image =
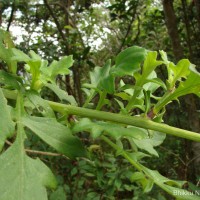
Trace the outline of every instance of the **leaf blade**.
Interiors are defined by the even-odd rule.
[[[43,141],[47,143],[54,148],[59,152],[62,153],[71,158],[80,157],[85,157],[86,155],[86,151],[83,146],[80,140],[76,137],[72,135],[70,129],[69,129],[65,126],[59,123],[54,119],[50,118],[34,117],[23,117],[22,122],[25,126],[26,126],[42,139]]]
[[[21,129],[18,132],[17,138],[13,145],[4,153],[0,157],[0,162],[5,164],[0,165],[0,200],[32,200],[36,199],[41,200],[47,200],[47,193],[45,187],[55,188],[57,183],[54,176],[48,167],[39,160],[35,160],[27,156],[24,151],[23,140],[21,140],[22,135],[24,135],[23,129]]]
[[[5,98],[1,89],[0,87],[0,119],[0,150],[1,150],[3,146],[6,139],[13,136],[15,127],[15,123],[13,122],[10,113],[8,105],[7,107],[7,102]]]
[[[126,49],[120,53],[118,55],[116,58],[116,63],[115,67],[112,72],[114,74],[117,76],[132,75],[132,74],[140,69],[140,63],[145,59],[146,55],[146,50],[143,48],[137,46],[133,46]]]

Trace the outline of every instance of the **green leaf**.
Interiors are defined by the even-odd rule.
[[[168,83],[169,81],[170,87],[171,88],[173,88],[177,80],[181,81],[181,78],[186,78],[190,72],[189,68],[191,64],[188,59],[183,59],[179,61],[177,65],[170,65],[169,63],[169,70],[167,71],[171,71],[168,73],[170,73]]]
[[[14,48],[15,45],[14,44],[11,38],[11,37],[10,33],[1,29],[0,30],[0,42],[6,44],[4,45],[8,48]]]
[[[41,60],[31,60],[26,63],[30,66],[30,72],[32,76],[31,89],[37,90],[41,88],[42,81],[41,83],[40,78],[40,74]]]
[[[14,48],[14,43],[12,41],[11,37],[9,33],[3,30],[0,30],[0,59],[1,59],[5,62],[7,63],[8,67],[8,71],[14,74],[16,73],[17,67],[17,62],[12,60],[13,52],[12,53],[12,48]]]
[[[43,83],[39,80],[40,78],[40,69],[42,61],[40,57],[35,52],[31,51],[28,53],[32,56],[30,57],[21,51],[17,49],[12,49],[14,56],[12,59],[12,60],[20,62],[24,62],[27,63],[26,68],[27,71],[31,73],[32,77],[31,85],[31,89],[38,90],[41,88],[42,84]]]
[[[116,63],[115,67],[112,71],[112,73],[116,76],[133,75],[133,73],[134,73],[140,70],[140,65],[144,60],[146,56],[147,52],[145,49],[137,46],[133,46],[126,49],[117,55],[116,59]]]
[[[37,60],[42,60],[42,58],[32,50],[30,50],[29,53],[32,59]]]
[[[165,91],[167,88],[165,84],[162,80],[158,78],[154,78],[150,79],[149,75],[147,80],[146,78],[146,80],[145,83],[149,83],[154,83],[155,86],[152,86],[152,85],[148,88],[152,89],[149,91],[154,91],[159,87],[157,86],[161,86]],[[146,85],[146,84],[144,86],[145,89]]]
[[[154,170],[151,170],[141,165],[142,169],[145,173],[149,177],[153,180],[154,183],[167,192],[176,198],[180,200],[200,200],[200,197],[199,197],[193,193],[186,190],[182,189],[181,188],[185,182],[186,181],[177,181],[171,180],[161,175],[158,171]]]
[[[43,116],[50,117],[50,118],[54,118],[55,116],[54,112],[49,105],[45,100],[41,98],[37,92],[33,90],[30,90],[26,92],[26,95],[30,103],[31,102],[34,106],[34,107],[38,109],[39,112],[43,114]]]
[[[154,107],[154,113],[156,114],[166,105],[173,100],[176,100],[178,97],[193,93],[194,94],[198,95],[200,98],[200,73],[199,73],[194,69],[190,69],[192,70],[185,81],[180,83],[177,89],[170,91],[167,92],[169,93],[165,93],[165,94],[158,102]]]
[[[12,51],[14,55],[14,57],[12,57],[12,60],[20,62],[24,62],[27,63],[26,68],[27,71],[31,71],[30,72],[32,76],[31,89],[38,90],[42,87],[42,83],[40,79],[40,69],[42,65],[43,62],[40,56],[37,55],[34,51],[30,51],[29,54],[32,56],[30,57],[21,51],[17,49],[12,49]]]
[[[153,71],[146,77],[145,78],[143,84],[144,84],[143,87],[146,91],[150,91],[152,93],[156,91],[160,86],[166,89],[166,87],[164,83],[165,82],[162,82],[158,77],[157,79],[157,75],[155,71]],[[141,78],[142,80],[142,77]]]
[[[167,55],[164,51],[160,51],[161,56],[164,62],[167,67],[168,73],[168,79],[169,89],[173,89],[177,80],[181,81],[181,78],[185,78],[189,75],[190,71],[190,69],[189,69],[192,64],[190,63],[188,59],[183,59],[179,61],[177,65],[176,65],[172,62],[168,61],[167,56]]]
[[[15,48],[14,49],[13,47],[12,52],[14,56],[13,55],[12,60],[14,60],[20,62],[26,62],[26,63],[30,61],[32,59],[30,57],[23,52]]]
[[[8,66],[8,71],[14,73],[16,73],[17,69],[17,62],[13,60],[12,61],[13,51],[12,53],[11,49],[9,49],[5,48],[3,44],[0,43],[0,59],[4,61]]]
[[[63,187],[59,186],[57,190],[53,192],[50,196],[50,200],[66,200],[67,198],[65,193],[66,193]]]
[[[136,80],[134,91],[134,93],[132,97],[128,103],[126,107],[126,108],[128,111],[132,109],[135,103],[137,97],[142,94],[142,89],[145,89],[150,88],[147,90],[153,90],[155,91],[159,86],[160,85],[150,82],[148,82],[148,80],[153,78],[157,78],[157,76],[154,70],[155,70],[156,67],[163,63],[162,61],[158,61],[157,58],[157,52],[153,51],[149,51],[145,59],[144,64],[142,68],[142,73],[140,74],[139,72],[134,74],[134,76]]]
[[[91,86],[95,87],[93,88],[98,88],[100,90],[104,90],[109,93],[113,93],[115,88],[114,82],[114,78],[112,74],[110,73],[111,67],[111,62],[109,59],[103,67],[95,67],[93,71],[91,73],[90,71]]]
[[[71,56],[65,56],[58,61],[53,61],[49,67],[48,69],[50,74],[51,79],[54,80],[55,78],[58,74],[62,75],[66,75],[70,73],[70,70],[68,68],[72,66],[74,61],[73,62],[73,57]]]
[[[145,78],[149,76],[155,69],[155,68],[163,63],[162,61],[158,61],[157,58],[157,52],[155,51],[149,51],[145,60],[144,63],[142,70],[142,78]]]
[[[12,88],[12,89],[16,89],[19,90],[20,88],[19,82],[17,81],[21,81],[19,77],[15,77],[15,76],[4,71],[0,70],[0,83],[5,84],[3,85],[8,86]]]
[[[88,118],[84,118],[79,121],[81,122],[76,123],[72,130],[72,131],[76,133],[82,131],[91,131],[93,137],[95,138],[99,136],[104,132],[108,133],[111,136],[116,139],[118,139],[124,136],[128,136],[139,139],[146,138],[149,136],[141,129],[136,127],[129,126],[131,127],[124,128],[123,126],[117,124],[113,124],[108,122],[93,122],[89,119]]]
[[[130,100],[131,96],[130,98],[130,95],[124,92],[118,92],[120,93],[115,93],[115,96],[119,97],[124,100],[128,100],[126,101]]]
[[[106,66],[102,67],[100,71],[102,72],[100,74],[99,89],[103,89],[104,90],[108,93],[112,93],[110,94],[114,93],[115,87],[114,81],[114,77],[111,73],[110,75],[111,65],[111,60],[108,60],[105,65]]]
[[[69,94],[65,91],[60,89],[57,85],[48,83],[46,83],[45,86],[52,90],[59,98],[61,101],[66,101],[72,105],[76,105],[77,107],[77,103],[75,99],[72,95],[67,95]]]
[[[69,129],[65,126],[59,123],[54,119],[50,118],[34,117],[23,117],[23,124],[29,128],[45,142],[54,148],[59,152],[71,158],[79,157],[83,157],[86,156],[86,151],[83,146],[80,140],[76,137],[72,135],[70,129]]]
[[[83,91],[87,92],[87,98],[85,102],[84,107],[88,105],[88,104],[99,91],[100,97],[102,93],[105,96],[102,98],[106,99],[107,92],[108,93],[114,93],[115,89],[115,81],[114,77],[111,73],[111,60],[108,60],[104,66],[102,67],[95,67],[93,71],[91,73],[90,71],[90,76],[91,84],[84,84],[83,86],[91,89],[90,90],[90,91],[85,90]],[[101,98],[100,100],[98,108],[98,109],[102,107],[107,102],[103,102]],[[102,91],[103,89],[103,93]]]
[[[154,131],[148,130],[148,131],[144,129],[143,130],[145,133],[146,131],[146,134],[150,136],[150,137],[151,138],[138,139],[134,139],[133,137],[133,140],[137,147],[144,150],[153,155],[158,156],[159,156],[157,152],[154,148],[156,146],[160,145],[164,140],[166,136],[165,134]],[[149,135],[150,133],[151,135]],[[152,135],[152,138],[151,136]]]
[[[196,71],[191,71],[188,77],[187,76],[187,80],[183,82],[181,82],[179,86],[172,95],[172,98],[175,99],[181,96],[192,93],[198,95],[199,97],[200,93],[200,73],[199,73]]]
[[[10,114],[10,110],[8,106],[7,107],[7,102],[5,98],[1,89],[0,87],[0,151],[1,151],[5,141],[7,140],[5,139],[12,137],[14,134],[15,127],[15,123],[13,122]]]
[[[25,155],[24,149],[22,149],[20,144],[17,140],[7,151],[0,156],[0,163],[4,163],[0,165],[0,199],[3,200],[36,200],[34,199],[43,200],[47,200],[47,193],[45,187],[54,188],[56,187],[56,181],[51,171],[38,159],[34,160]]]
[[[136,151],[138,152],[132,152],[127,154],[136,161],[139,161],[145,157],[152,157],[148,154],[146,154],[142,152]],[[131,138],[128,138],[130,143],[131,143],[131,139],[130,141]]]
[[[141,184],[143,188],[143,192],[145,192],[146,193],[151,191],[154,183],[153,180],[147,178],[144,173],[140,172],[136,172],[132,174],[130,178],[131,181],[133,182],[137,182]]]
[[[150,95],[150,91],[143,90],[144,94],[145,104],[145,113],[146,115],[149,111],[151,107]]]
[[[145,177],[144,173],[140,172],[135,172],[131,175],[130,180],[133,182],[146,178]]]
[[[157,52],[153,51],[149,51],[145,60],[144,63],[142,70],[142,74],[136,73],[134,76],[136,80],[135,88],[135,92],[137,95],[141,92],[141,88],[143,88],[147,91],[148,90],[152,92],[153,92],[158,88],[160,84],[155,83],[152,81],[149,80],[156,79],[157,77],[157,75],[155,71],[154,71],[156,67],[162,64],[163,62],[157,60]],[[158,82],[161,83],[161,80]]]

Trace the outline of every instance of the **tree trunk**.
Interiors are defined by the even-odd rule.
[[[168,30],[168,33],[170,37],[172,44],[173,52],[176,59],[177,60],[183,58],[183,52],[182,48],[180,44],[180,41],[178,31],[177,25],[176,18],[174,11],[173,4],[173,0],[163,0],[163,8],[165,16],[166,25]]]
[[[80,72],[78,67],[80,67],[80,65],[76,65],[71,68],[73,73],[73,90],[71,86],[71,85],[68,84],[68,81],[70,81],[70,77],[68,74],[66,77],[66,84],[67,88],[69,94],[73,94],[73,95],[76,99],[78,101],[79,105],[82,105],[82,100],[81,87],[80,76]],[[66,1],[65,5],[63,3],[63,6],[65,6],[65,21],[65,25],[68,26],[72,26],[75,24],[70,24],[69,8],[70,8],[72,2],[70,0],[66,0]],[[69,42],[67,41],[69,37],[69,29],[66,29],[66,53],[68,56],[70,52]],[[69,91],[70,91],[72,92],[69,93]]]
[[[0,1],[0,26],[1,28],[2,20],[2,15],[3,11],[2,4]]]
[[[197,99],[195,96],[191,94],[186,97],[186,101],[189,119],[190,129],[195,132],[200,132],[200,126],[199,115],[197,111]],[[189,161],[194,168],[195,169],[191,170],[196,172],[192,174],[194,175],[199,176],[200,174],[200,143],[198,142],[192,142],[191,145],[191,151],[193,155],[193,158]],[[186,0],[182,0],[182,4],[184,17],[184,21],[186,29],[187,37],[187,43],[189,50],[191,62],[193,59],[193,54],[191,42],[191,36],[190,25],[187,13],[187,4]],[[200,12],[200,1],[198,0],[199,1],[196,0],[195,3],[198,12],[199,11]],[[198,13],[197,11],[197,16],[199,24],[200,26],[200,13]],[[190,161],[192,160],[193,162]]]
[[[171,39],[173,52],[176,60],[177,61],[184,57],[183,52],[180,41],[178,31],[176,18],[173,6],[173,0],[164,0],[162,1],[163,5],[163,8],[165,16],[166,25],[170,39]],[[194,176],[198,177],[200,174],[200,167],[199,169],[200,163],[200,143],[192,142],[185,140],[184,143],[184,159],[186,164],[185,166],[184,173],[181,177],[187,180],[187,179],[194,180]],[[192,95],[187,95],[185,98],[186,107],[186,111],[188,114],[188,120],[189,126],[188,128],[196,132],[200,132],[200,128],[199,117],[197,111],[197,106],[194,95],[190,94]],[[192,50],[190,40],[190,32],[189,23],[186,12],[184,15],[185,21],[186,30],[188,39],[188,46],[190,53],[190,57],[192,57]],[[186,1],[182,0],[182,4],[184,12],[186,11]],[[188,173],[193,170],[192,169],[192,162],[194,162],[194,167],[195,173],[191,174]],[[188,170],[188,166],[190,169],[192,170]]]
[[[195,5],[197,13],[197,19],[199,27],[199,32],[200,30],[200,0],[194,0]]]
[[[186,99],[188,113],[189,121],[188,119],[190,126],[190,130],[200,133],[200,125],[199,114],[197,111],[197,106],[196,98],[193,96],[195,95],[188,95]],[[198,142],[192,142],[191,145],[191,149],[193,156],[190,160],[189,162],[190,162],[191,167],[193,167],[193,172],[196,172],[192,174],[199,178],[200,174],[200,143]],[[194,176],[193,178],[195,178]]]
[[[187,40],[187,45],[189,50],[189,54],[190,54],[189,56],[191,60],[193,57],[192,47],[191,40],[191,35],[190,24],[187,12],[187,4],[186,0],[181,0],[182,4],[184,18],[185,28],[186,26]]]

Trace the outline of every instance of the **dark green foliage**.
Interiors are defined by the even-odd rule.
[[[0,166],[1,200],[7,199],[26,200],[35,198],[43,200],[47,199],[48,195],[45,188],[55,189],[57,184],[52,172],[38,159],[31,159],[25,152],[36,152],[26,149],[26,145],[31,146],[30,138],[36,138],[36,141],[40,142],[39,138],[61,154],[38,152],[44,156],[53,155],[61,155],[68,159],[74,159],[75,167],[65,166],[69,174],[66,178],[61,179],[58,187],[53,193],[49,194],[49,199],[63,199],[71,196],[77,200],[81,195],[85,199],[101,199],[130,198],[140,199],[138,192],[140,186],[144,193],[149,193],[155,184],[169,194],[183,200],[194,200],[200,198],[196,195],[191,195],[184,188],[185,181],[176,181],[165,177],[156,170],[151,170],[145,166],[145,157],[160,156],[155,148],[165,140],[166,133],[200,142],[199,134],[167,126],[160,123],[164,114],[165,106],[179,97],[191,93],[200,96],[200,75],[187,59],[183,59],[176,65],[168,60],[165,52],[160,52],[162,60],[157,60],[157,51],[148,51],[143,48],[133,46],[121,52],[116,58],[116,63],[111,67],[110,59],[103,67],[95,67],[94,71],[90,73],[91,84],[85,84],[88,97],[84,106],[88,106],[97,93],[100,97],[95,108],[90,109],[48,101],[40,97],[41,91],[47,87],[55,92],[61,101],[66,100],[72,104],[76,103],[75,99],[56,86],[56,76],[70,74],[69,68],[73,63],[72,55],[64,57],[57,61],[53,61],[48,67],[48,62],[32,51],[28,55],[17,49],[12,47],[6,49],[13,54],[7,57],[1,56],[0,58],[7,63],[8,69],[12,61],[25,64],[25,77],[18,76],[12,69],[9,74],[0,70],[1,118],[4,120],[0,123],[1,133],[1,148],[5,148],[0,157],[1,162],[6,164]],[[122,98],[117,100],[119,107],[124,114],[112,114],[100,111],[105,104],[109,104],[108,94]],[[157,77],[156,69],[162,64],[166,64],[168,72],[168,79],[164,82]],[[115,79],[127,75],[131,76],[136,80],[134,85],[122,83],[115,84]],[[131,117],[129,112],[138,107],[140,116]],[[162,97],[158,97],[154,93],[160,87],[164,93]],[[103,149],[101,143],[103,141],[115,151],[110,152],[109,148]],[[11,104],[4,98],[16,100],[16,105]],[[4,147],[5,142],[12,146],[8,148]],[[164,198],[161,193],[155,197]],[[74,119],[73,113],[79,117]],[[12,143],[6,140],[12,138]],[[85,146],[83,140],[88,140]],[[115,92],[121,90],[121,94]],[[7,44],[6,40],[2,46]],[[45,149],[50,148],[44,145]],[[68,179],[68,184],[64,182]],[[123,99],[124,95],[128,98]],[[96,122],[95,118],[100,119]],[[181,83],[176,87],[177,83]],[[80,116],[89,118],[81,118]],[[119,157],[119,160],[114,157]]]

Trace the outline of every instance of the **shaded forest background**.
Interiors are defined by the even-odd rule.
[[[131,46],[136,45],[152,50],[163,50],[167,52],[171,60],[175,62],[182,58],[187,58],[197,66],[197,70],[200,71],[200,0],[194,0],[125,0],[12,0],[0,0],[0,26],[11,33],[18,48],[26,52],[33,50],[49,61],[56,60],[65,55],[73,55],[75,62],[72,68],[72,73],[64,77],[58,77],[57,82],[59,86],[75,97],[81,107],[84,103],[85,97],[81,85],[89,80],[89,72],[96,66],[103,66],[108,59],[114,59],[116,55],[124,49]],[[121,175],[123,168],[128,167],[124,160],[115,159],[109,151],[103,151],[99,147],[94,150],[95,165],[88,166],[85,160],[70,161],[59,157],[50,157],[40,156],[44,161],[51,165],[58,177],[60,186],[57,190],[49,194],[51,200],[56,199],[78,199],[120,199],[129,199],[134,196],[134,199],[171,199],[156,187],[150,195],[143,194],[139,187],[130,183]],[[170,136],[158,150],[160,158],[151,158],[146,161],[150,167],[158,170],[165,176],[171,178],[191,181],[195,185],[200,184],[200,144],[182,139],[178,139]],[[167,124],[200,133],[200,102],[194,95],[189,95],[178,102],[174,102],[168,106],[165,118]],[[43,145],[38,138],[32,138],[31,147],[45,150],[49,147]],[[165,80],[167,75],[163,67],[159,72],[160,76]],[[47,91],[45,94],[56,101],[56,97]],[[23,74],[23,68],[18,72]],[[127,77],[126,82],[132,81]],[[110,111],[115,112],[115,107]],[[4,66],[0,64],[1,69]],[[109,96],[111,101],[113,97]]]

